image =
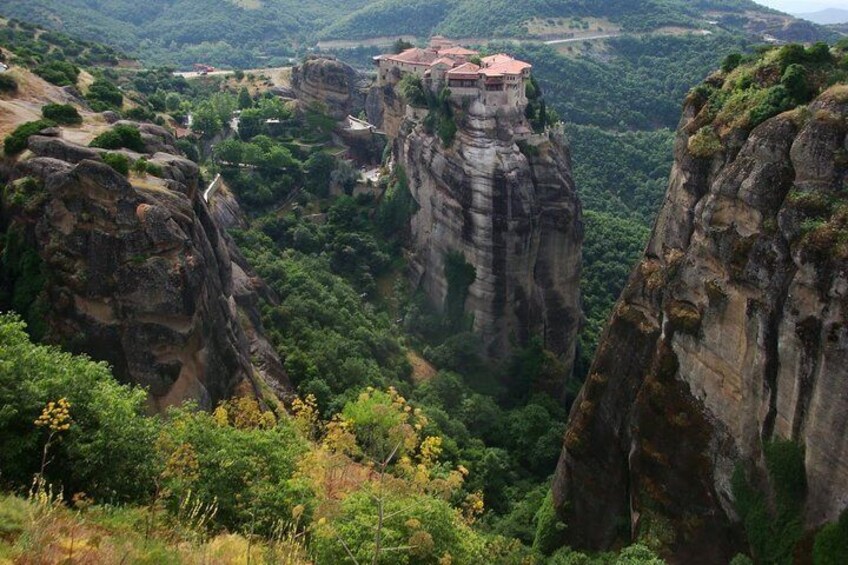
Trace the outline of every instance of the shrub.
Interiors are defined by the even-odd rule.
[[[129,161],[127,157],[120,153],[107,153],[102,156],[105,163],[116,171],[125,176],[129,174]]]
[[[566,525],[560,521],[553,503],[553,496],[551,491],[549,491],[535,517],[536,527],[536,534],[533,543],[533,549],[544,554],[550,554],[562,545],[563,535]]]
[[[792,557],[796,546],[803,536],[803,528],[801,520],[801,510],[806,483],[803,448],[791,441],[776,440],[765,444],[764,451],[769,481],[776,503],[774,510],[771,509],[763,492],[752,485],[741,467],[736,468],[731,483],[737,510],[742,521],[755,561],[765,563],[792,563]]]
[[[124,113],[127,118],[132,120],[141,121],[153,121],[156,117],[154,112],[146,108],[139,106],[126,110]]]
[[[455,121],[452,116],[444,116],[439,120],[438,134],[445,147],[450,147],[454,140],[458,129]]]
[[[119,149],[124,148],[139,152],[144,152],[145,146],[138,128],[133,125],[118,125],[96,137],[90,144],[90,146],[106,149]]]
[[[810,89],[807,81],[805,68],[801,65],[797,64],[793,64],[788,66],[781,79],[781,84],[795,103],[799,104],[808,101],[810,94]]]
[[[464,523],[458,513],[446,502],[426,495],[390,493],[381,495],[373,488],[367,486],[346,497],[340,504],[340,515],[330,524],[318,523],[311,544],[318,563],[342,563],[350,561],[345,548],[339,541],[340,537],[359,563],[373,562],[375,527],[377,520],[377,505],[374,501],[375,496],[383,496],[384,521],[381,532],[383,548],[411,546],[405,551],[395,551],[382,553],[379,563],[487,563],[482,538]]]
[[[750,118],[751,126],[755,127],[770,118],[790,109],[794,106],[790,94],[784,85],[779,85],[768,89],[764,100],[750,111]]]
[[[44,129],[56,126],[56,123],[50,120],[44,119],[23,124],[14,130],[4,141],[4,150],[5,154],[11,156],[19,153],[27,148],[27,141],[30,136],[36,134]]]
[[[123,95],[119,89],[112,83],[106,79],[98,78],[92,84],[89,88],[86,98],[90,103],[91,107],[96,111],[113,110],[119,110],[123,104]]]
[[[148,163],[146,159],[142,157],[134,162],[132,165],[132,171],[139,175],[144,175],[147,171],[147,167]]]
[[[190,406],[175,410],[170,414],[171,422],[159,443],[161,448],[174,454],[170,458],[175,464],[169,474],[167,486],[179,501],[191,493],[192,497],[207,504],[217,501],[216,522],[231,529],[269,534],[280,519],[289,518],[297,505],[308,506],[313,495],[303,483],[294,477],[297,463],[308,447],[288,419],[276,420],[270,412],[262,412],[254,399],[244,398],[221,405],[213,414],[195,411]]]
[[[16,80],[12,77],[5,73],[0,75],[0,93],[15,93],[18,89],[18,85]]]
[[[0,495],[0,540],[23,532],[27,524],[31,522],[32,518],[32,509],[26,501],[18,497],[6,495]]]
[[[74,125],[82,123],[82,118],[76,108],[68,104],[47,104],[42,109],[42,116],[46,119],[51,120],[59,124],[66,125]]]
[[[146,167],[146,172],[151,175],[162,178],[163,174],[163,170],[162,167],[154,163],[147,162]]]
[[[803,447],[791,440],[776,440],[766,444],[764,451],[766,464],[777,501],[779,511],[790,511],[800,507],[806,490],[806,479]]]
[[[48,402],[64,398],[69,403],[70,427],[61,433],[61,441],[53,442],[46,468],[46,479],[69,494],[83,491],[99,500],[125,501],[143,500],[147,497],[155,470],[154,440],[158,432],[158,419],[144,417],[146,394],[143,390],[117,384],[105,363],[96,363],[83,356],[73,356],[54,347],[33,345],[24,331],[25,326],[15,315],[3,314],[0,318],[0,342],[4,347],[3,361],[0,365],[0,419],[0,467],[5,481],[21,487],[29,486],[34,473],[38,471],[45,439],[44,431],[33,424]]]
[[[42,64],[34,68],[33,72],[45,80],[59,86],[72,86],[76,84],[80,72],[78,68],[69,62],[63,61],[51,61]]]
[[[420,77],[410,74],[404,76],[398,84],[398,90],[407,103],[413,106],[420,107],[428,107],[428,100]]]
[[[813,561],[815,565],[841,565],[848,562],[848,508],[842,512],[838,521],[824,526],[815,538],[813,553]]]
[[[705,126],[688,140],[688,147],[689,151],[693,156],[701,158],[709,158],[721,152],[723,148],[720,140],[712,126]]]
[[[740,64],[742,60],[742,55],[738,53],[732,53],[727,56],[723,59],[721,66],[721,70],[726,73],[730,72],[737,68]]]

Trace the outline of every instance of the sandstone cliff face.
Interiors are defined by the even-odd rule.
[[[397,137],[405,119],[405,112],[406,104],[391,85],[373,86],[368,92],[365,104],[365,111],[369,122],[385,133],[388,137],[393,139]]]
[[[582,321],[579,298],[582,233],[582,213],[571,176],[569,152],[560,131],[533,138],[523,153],[515,142],[514,127],[525,124],[519,109],[491,110],[475,102],[459,121],[459,130],[453,145],[447,149],[437,136],[426,133],[422,125],[412,119],[405,122],[395,142],[395,160],[405,171],[418,209],[411,221],[412,268],[415,280],[435,304],[443,305],[448,289],[445,273],[446,254],[459,251],[476,270],[476,280],[471,284],[464,310],[474,318],[474,329],[482,335],[491,354],[502,358],[514,344],[524,344],[533,334],[542,336],[547,348],[562,356],[569,372],[574,360],[576,334]]]
[[[155,410],[193,398],[206,408],[233,394],[256,394],[259,376],[281,391],[288,386],[279,360],[264,339],[256,305],[256,293],[264,288],[245,266],[234,262],[227,236],[216,226],[200,194],[198,166],[177,155],[158,153],[147,157],[162,168],[164,177],[126,178],[104,164],[97,150],[71,144],[58,137],[30,137],[31,156],[18,164],[3,200],[3,225],[8,241],[37,254],[44,280],[34,307],[44,326],[45,339],[111,363],[118,378],[147,387]],[[25,283],[9,275],[4,282],[10,289]]]
[[[364,108],[369,81],[358,73],[351,67],[331,57],[322,57],[315,56],[307,58],[305,62],[293,68],[291,80],[292,88],[298,101],[307,107],[316,103],[325,105],[327,114],[338,120],[344,119],[347,115],[356,114]]]
[[[637,537],[659,524],[671,525],[668,543],[672,562],[725,563],[740,546],[728,527],[735,517],[729,480],[738,462],[763,475],[763,443],[776,437],[804,444],[808,484],[804,520],[809,528],[834,519],[848,504],[848,331],[846,324],[848,251],[839,238],[848,221],[845,208],[848,95],[842,86],[821,95],[806,111],[798,110],[772,118],[748,133],[742,130],[722,131],[723,148],[712,156],[694,157],[689,142],[708,119],[704,101],[695,96],[687,103],[676,145],[676,158],[666,199],[644,256],[625,289],[602,340],[587,381],[570,416],[563,451],[553,484],[554,504],[567,524],[566,542],[578,547],[605,548],[621,537]]]

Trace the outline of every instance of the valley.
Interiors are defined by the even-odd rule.
[[[24,20],[0,19],[0,132],[4,136],[0,181],[0,563],[450,563],[650,565],[665,563],[841,563],[848,555],[844,440],[844,337],[847,42],[838,33],[740,0],[493,3],[486,12],[477,1],[355,0],[344,15],[331,2],[156,0],[140,10],[119,0],[96,3],[35,0]],[[0,14],[21,17],[19,5],[0,2]]]

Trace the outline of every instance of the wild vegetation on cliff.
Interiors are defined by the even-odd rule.
[[[758,562],[785,563],[814,559],[816,563],[838,562],[845,552],[845,541],[839,541],[845,507],[839,469],[845,467],[841,438],[831,434],[844,421],[844,266],[844,158],[848,43],[832,47],[822,44],[764,49],[751,56],[729,56],[722,67],[688,95],[675,146],[675,162],[669,190],[643,257],[631,276],[601,341],[587,380],[570,415],[563,452],[553,484],[554,514],[569,526],[560,532],[540,532],[541,539],[592,547],[606,547],[617,539],[639,539],[677,559],[728,560],[740,551]],[[622,532],[614,515],[633,524],[632,530]],[[698,508],[699,521],[690,521],[692,508]]]
[[[584,291],[589,320],[582,344],[600,351],[566,430],[566,409],[550,388],[568,378],[566,364],[533,336],[497,363],[487,359],[463,305],[479,272],[464,253],[444,253],[444,312],[402,281],[408,225],[419,209],[410,187],[419,187],[423,169],[399,165],[376,186],[357,186],[357,172],[337,155],[329,106],[283,103],[262,76],[206,77],[190,83],[167,70],[114,69],[118,53],[14,22],[1,28],[16,63],[55,85],[81,89],[40,110],[44,120],[24,123],[6,139],[3,202],[1,304],[20,313],[0,318],[0,455],[0,560],[60,562],[514,563],[656,565],[660,554],[687,560],[744,552],[760,562],[785,562],[804,551],[818,563],[844,562],[848,516],[832,511],[840,482],[828,492],[821,447],[836,442],[819,422],[826,368],[844,366],[833,344],[845,340],[829,297],[842,295],[848,215],[842,194],[844,164],[844,112],[848,46],[789,47],[727,58],[722,70],[689,95],[683,159],[696,181],[732,167],[748,140],[767,138],[752,160],[776,150],[801,173],[779,209],[756,215],[735,218],[714,201],[707,231],[728,271],[715,276],[689,271],[698,255],[684,259],[672,220],[690,217],[686,206],[667,212],[658,227],[670,246],[652,246],[634,276],[646,296],[629,287],[606,336],[603,324],[648,236],[670,165],[675,102],[719,55],[748,45],[733,36],[612,40],[613,58],[569,60],[542,46],[516,48],[535,60],[546,90],[568,120],[587,209]],[[776,309],[763,324],[767,360],[797,341],[800,406],[788,417],[780,397],[750,414],[767,413],[767,440],[754,433],[740,447],[711,429],[699,403],[722,397],[723,390],[692,400],[689,384],[677,382],[688,350],[710,335],[716,317],[768,310],[770,296],[739,303],[737,283],[747,292],[779,277],[767,271],[779,259],[804,275],[784,298],[818,296],[826,321],[792,310],[783,329]],[[479,18],[480,3],[361,2],[350,17],[330,22],[322,4],[307,11],[314,21],[290,21],[293,34],[260,52],[240,28],[272,33],[257,20],[287,3],[210,7],[210,25],[240,47],[213,50],[224,62],[288,56],[290,37],[363,33],[362,21],[397,32],[398,18],[423,29],[474,30],[472,23],[508,36],[523,33],[514,21],[560,9],[596,14],[587,2],[505,4]],[[183,350],[125,365],[115,351],[158,352],[183,341],[206,352],[235,351],[235,360],[213,358],[208,374],[245,372],[245,380],[214,387],[207,412],[189,404],[151,415],[148,402],[182,378]],[[704,8],[750,9],[746,1],[642,4],[654,11],[605,13],[628,30],[694,22]],[[471,112],[425,95],[431,120],[422,130],[442,152],[461,151]],[[235,208],[232,239],[212,225],[201,190],[218,171],[247,215]],[[535,178],[565,151],[549,137],[549,146],[509,144],[510,158],[528,160]],[[568,493],[577,504],[564,506],[563,468],[548,488],[564,435],[571,460],[589,459]],[[789,391],[791,360],[770,364],[752,390]],[[141,33],[177,40],[151,24],[181,6],[163,1],[147,6]],[[145,120],[173,127],[191,113],[198,139],[177,141]],[[140,331],[118,345],[106,339],[129,319],[145,329],[167,327],[166,339]],[[262,375],[268,355],[249,334],[267,335],[272,358],[286,371],[276,384]],[[104,241],[121,231],[129,246],[79,254],[76,241]],[[93,290],[114,283],[108,269],[94,270],[98,259],[115,257],[124,276],[105,298]],[[30,341],[43,338],[111,360],[113,368]],[[205,51],[144,44],[145,52],[186,61]],[[527,116],[540,132],[555,115],[535,96]],[[57,309],[100,324],[57,331]],[[720,480],[713,490],[706,455],[720,435]],[[807,509],[824,512],[830,521],[816,534],[806,534]],[[89,148],[59,139],[56,124],[75,137],[96,126]],[[828,157],[812,173],[802,165],[820,140]],[[158,281],[139,301],[159,309],[134,310],[134,285]],[[599,417],[626,414],[611,438]],[[12,78],[2,90],[11,97],[28,83]],[[773,147],[806,134],[791,154]],[[639,389],[632,406],[609,396]],[[113,207],[121,229],[100,223]],[[138,33],[110,20],[112,33]],[[238,133],[230,126],[234,109],[241,109]],[[195,320],[212,321],[209,327],[185,329]],[[120,385],[116,380],[142,382],[148,389]],[[137,120],[107,127],[106,118]],[[743,523],[727,525],[732,510]],[[183,30],[180,42],[198,39]]]

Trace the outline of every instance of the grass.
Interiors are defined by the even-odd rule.
[[[151,514],[148,508],[101,505],[88,506],[84,499],[78,498],[77,508],[70,508],[58,503],[55,497],[26,497],[0,494],[0,564],[25,563],[64,563],[87,564],[112,563],[139,564],[201,564],[279,563],[293,565],[310,563],[301,544],[289,537],[282,536],[274,540],[251,540],[245,535],[223,531],[212,533],[192,529],[170,518],[163,512]],[[148,528],[152,515],[154,524]]]

